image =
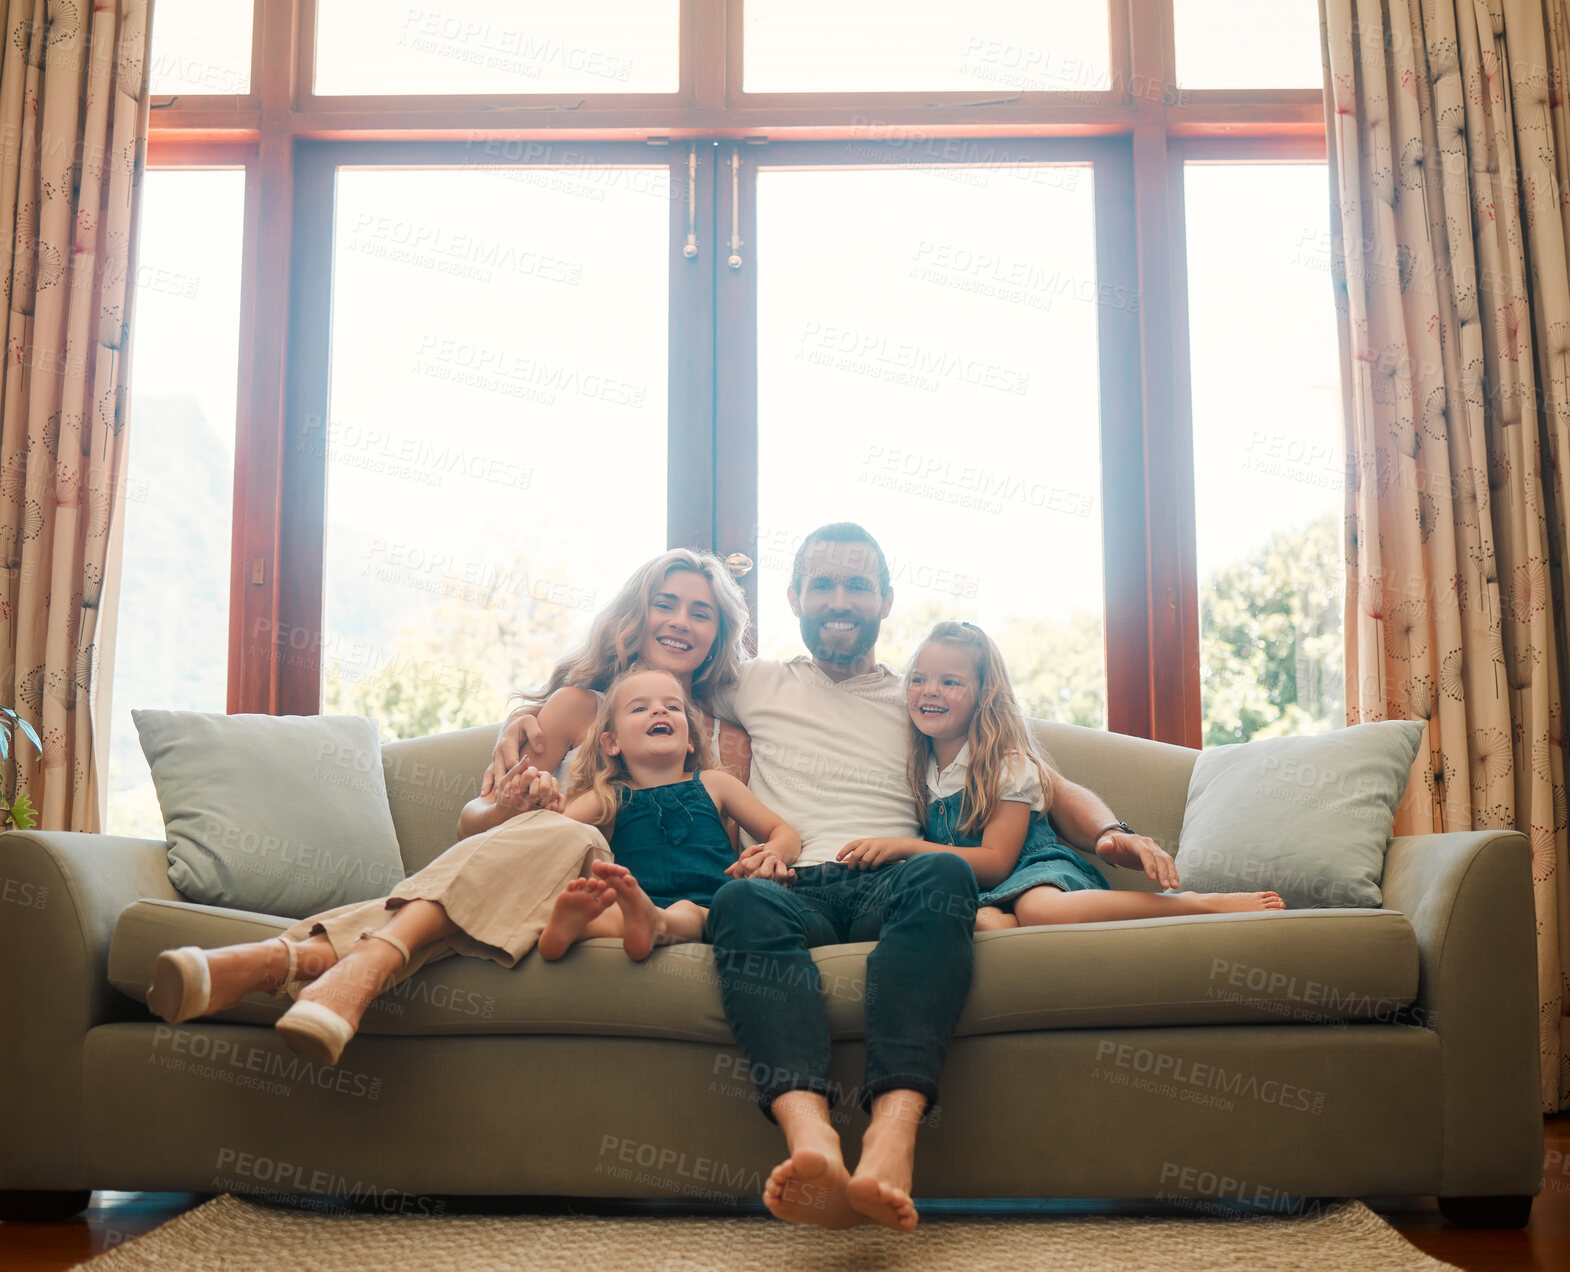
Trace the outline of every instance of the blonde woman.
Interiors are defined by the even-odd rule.
[[[395,888],[386,899],[350,905],[303,920],[278,938],[205,951],[192,946],[163,952],[156,961],[147,1004],[166,1021],[178,1022],[221,1011],[255,990],[295,993],[298,1001],[276,1026],[289,1044],[319,1063],[335,1063],[375,996],[433,960],[459,953],[513,966],[539,941],[556,899],[573,879],[592,877],[595,862],[611,862],[611,853],[600,830],[550,811],[561,792],[552,772],[588,733],[604,693],[616,676],[634,664],[668,671],[696,703],[734,682],[746,623],[745,600],[723,564],[710,554],[677,549],[658,556],[639,569],[594,621],[585,643],[561,661],[539,695],[552,743],[499,774],[493,764],[478,796],[460,814],[460,842]],[[694,712],[703,743],[745,757],[745,740]]]

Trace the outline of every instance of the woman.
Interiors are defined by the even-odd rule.
[[[611,860],[603,837],[594,829],[537,809],[551,774],[583,738],[611,681],[634,662],[671,672],[698,704],[735,679],[747,617],[743,596],[721,561],[709,554],[676,548],[646,563],[596,617],[585,643],[561,661],[535,697],[550,744],[505,770],[493,762],[478,797],[463,808],[459,822],[460,842],[395,888],[387,898],[346,906],[303,920],[278,938],[204,951],[195,947],[166,951],[157,958],[147,1004],[157,1014],[174,1023],[223,1010],[253,991],[293,992],[298,1001],[276,1026],[289,1044],[314,1059],[333,1063],[376,995],[431,961],[454,954],[485,957],[511,968],[535,945],[555,898],[573,878],[588,877],[593,862]],[[703,722],[724,759],[746,757],[745,735],[704,715]]]

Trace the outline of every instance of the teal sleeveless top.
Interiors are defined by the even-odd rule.
[[[664,907],[681,898],[707,907],[716,889],[729,880],[723,871],[738,859],[719,812],[696,772],[689,780],[643,789],[620,787],[618,810],[609,844],[616,863],[628,869],[657,906]]]

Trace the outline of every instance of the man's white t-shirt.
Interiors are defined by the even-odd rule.
[[[797,867],[827,863],[851,840],[872,836],[917,837],[921,833],[907,776],[909,729],[904,683],[899,674],[880,662],[873,671],[835,683],[806,655],[784,662],[756,658],[741,665],[738,683],[711,699],[715,714],[740,724],[750,734],[752,753],[749,787],[755,796],[799,832],[803,845]]]

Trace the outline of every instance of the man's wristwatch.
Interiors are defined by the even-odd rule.
[[[1135,833],[1127,823],[1122,821],[1117,821],[1106,825],[1097,831],[1093,843],[1093,848],[1099,844],[1101,838],[1114,830],[1125,834],[1131,834]]]

